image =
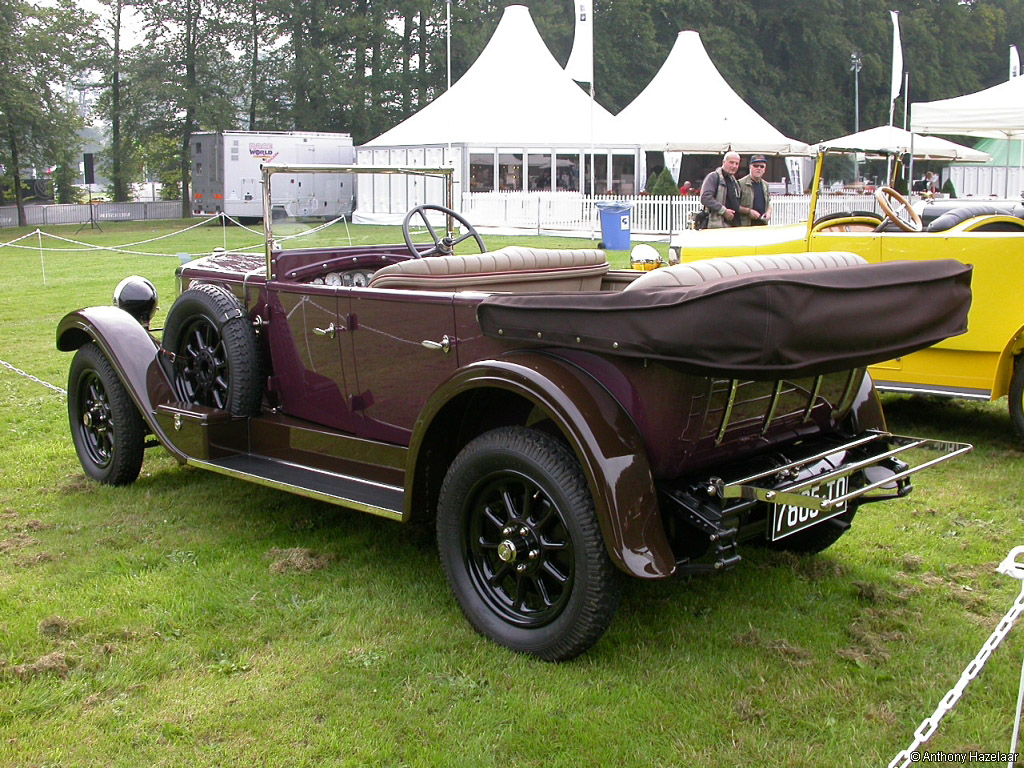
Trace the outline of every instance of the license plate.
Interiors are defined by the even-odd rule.
[[[789,504],[772,504],[772,524],[770,532],[770,540],[775,541],[846,512],[846,501],[839,505],[826,511],[810,509]],[[845,495],[848,491],[849,477],[843,476],[822,485],[815,486],[804,491],[806,494],[831,500]]]

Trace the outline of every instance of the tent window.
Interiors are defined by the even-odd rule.
[[[558,154],[556,161],[556,189],[559,191],[579,191],[579,170],[580,156],[577,154]]]
[[[531,153],[528,156],[528,189],[531,191],[551,191],[551,153],[545,153],[543,154]]]
[[[470,192],[491,192],[495,190],[494,177],[494,153],[470,153]]]
[[[608,159],[607,155],[602,153],[593,155],[593,165],[596,169],[593,188],[595,194],[600,195],[608,193],[610,190],[608,176]],[[591,155],[586,153],[585,157],[586,173],[585,182],[586,186],[584,191],[589,192],[591,188],[591,178],[593,174],[591,166]]]
[[[612,155],[612,189],[616,194],[629,195],[634,194],[635,188],[635,159],[634,155]]]
[[[499,155],[498,175],[499,191],[521,191],[523,187],[523,154],[507,151],[502,151]]]

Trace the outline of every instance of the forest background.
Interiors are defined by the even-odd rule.
[[[185,217],[189,212],[189,133],[198,130],[307,130],[349,132],[357,145],[375,137],[425,106],[447,87],[446,3],[441,0],[102,0],[99,14],[87,13],[72,0],[5,0],[0,6],[0,161],[8,189],[20,190],[20,174],[31,167],[52,173],[58,202],[71,201],[82,151],[79,131],[87,122],[102,121],[108,138],[99,162],[115,200],[128,200],[130,183],[148,177],[163,182],[166,196],[181,199]],[[786,135],[811,142],[854,130],[854,80],[850,54],[859,53],[860,128],[888,122],[892,51],[891,10],[899,11],[904,61],[911,103],[951,97],[991,86],[1008,78],[1008,46],[1024,44],[1024,0],[593,0],[596,100],[614,114],[628,104],[657,73],[681,30],[696,29],[722,75],[743,99]],[[454,0],[451,4],[451,76],[454,83],[475,61],[511,0]],[[556,60],[564,64],[573,45],[574,4],[569,0],[523,0]],[[142,37],[126,45],[125,21],[129,13],[142,24]],[[680,81],[678,98],[686,100],[702,83]],[[91,111],[80,110],[82,89],[93,94]],[[896,105],[897,125],[902,123],[903,97]]]

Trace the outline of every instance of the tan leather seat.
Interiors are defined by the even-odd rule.
[[[795,270],[818,269],[853,266],[868,263],[861,257],[850,252],[835,251],[827,252],[784,254],[767,254],[737,257],[727,257],[689,262],[650,271],[626,286],[625,291],[647,288],[678,286],[693,286],[722,277],[774,270]]]
[[[494,292],[599,291],[602,277],[608,272],[609,266],[604,251],[592,249],[566,250],[541,249],[512,246],[482,254],[442,256],[408,260],[379,269],[369,283],[370,287],[396,289]]]

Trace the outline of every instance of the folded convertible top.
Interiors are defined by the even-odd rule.
[[[479,322],[486,335],[543,346],[560,346],[625,356],[670,361],[691,372],[703,375],[763,379],[824,374],[885,361],[926,347],[966,331],[972,267],[951,259],[922,262],[897,262],[818,270],[770,271],[723,278],[690,287],[658,287],[611,293],[547,293],[489,296],[478,307]]]

